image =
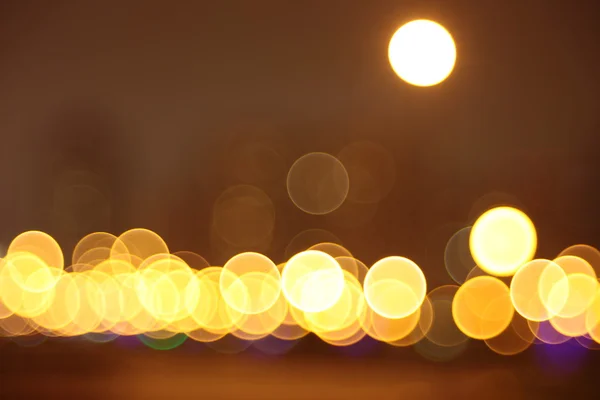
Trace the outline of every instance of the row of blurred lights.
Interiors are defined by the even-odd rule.
[[[188,338],[199,342],[212,343],[234,337],[250,344],[268,338],[294,343],[311,332],[333,346],[351,346],[366,337],[400,347],[430,343],[441,349],[459,349],[470,339],[484,340],[489,348],[500,354],[509,355],[520,353],[535,343],[559,344],[574,338],[585,347],[594,348],[600,343],[600,290],[596,271],[600,266],[600,251],[588,245],[573,245],[553,259],[534,259],[537,243],[536,229],[526,214],[512,207],[497,207],[483,213],[471,228],[457,232],[448,242],[445,259],[448,273],[460,285],[446,285],[428,291],[426,279],[419,266],[407,258],[396,256],[383,258],[369,268],[341,245],[327,242],[314,245],[278,265],[261,253],[247,252],[234,256],[221,267],[211,266],[201,255],[185,251],[170,253],[166,243],[158,234],[146,229],[132,229],[118,236],[102,232],[86,235],[74,248],[71,262],[66,264],[59,244],[45,232],[29,231],[18,235],[11,243],[0,265],[0,334],[11,338],[88,336],[101,341],[119,336],[139,336],[144,343],[181,343]]]

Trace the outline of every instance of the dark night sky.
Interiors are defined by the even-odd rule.
[[[0,9],[0,132],[3,148],[0,171],[4,197],[0,200],[1,240],[6,244],[15,234],[28,229],[44,229],[58,238],[67,253],[76,235],[95,229],[118,233],[130,227],[147,227],[161,233],[173,250],[188,249],[200,252],[215,263],[223,262],[210,248],[209,229],[212,206],[220,192],[239,181],[226,173],[232,142],[264,133],[283,159],[281,175],[271,192],[277,214],[273,245],[266,252],[279,262],[286,244],[296,233],[308,228],[324,228],[336,233],[354,254],[369,264],[381,257],[395,253],[415,258],[432,282],[443,283],[442,250],[447,226],[465,226],[479,197],[498,191],[528,212],[538,227],[541,256],[550,257],[569,244],[584,242],[598,246],[599,194],[597,94],[600,90],[597,11],[595,1],[328,1],[278,2],[274,1],[158,2],[3,1]],[[338,226],[329,218],[305,215],[285,197],[285,173],[296,158],[310,151],[337,153],[350,142],[367,139],[388,148],[396,163],[396,184],[369,223],[349,229]],[[459,57],[452,77],[439,86],[427,89],[413,88],[396,78],[387,61],[387,41],[399,26],[413,18],[431,18],[443,24],[454,35]],[[60,174],[70,169],[91,170],[110,211],[70,230],[56,217],[57,207],[69,216],[77,197],[61,205],[53,191]]]

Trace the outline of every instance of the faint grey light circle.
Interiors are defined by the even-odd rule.
[[[466,281],[469,274],[476,264],[471,255],[469,245],[469,239],[472,226],[468,226],[461,229],[454,233],[447,243],[444,254],[444,261],[447,272],[454,281],[460,285]]]
[[[329,154],[320,152],[314,152],[305,155],[296,160],[288,172],[286,184],[289,197],[298,208],[307,213],[317,215],[328,214],[341,206],[349,193],[349,176],[343,164],[335,157]]]

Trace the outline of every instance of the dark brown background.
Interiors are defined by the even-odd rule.
[[[59,239],[67,254],[76,234],[98,229],[118,233],[133,227],[148,227],[163,236],[173,250],[189,249],[200,253],[216,264],[223,262],[210,246],[209,229],[212,205],[222,191],[237,182],[224,172],[231,140],[248,130],[267,130],[280,147],[287,169],[299,155],[312,151],[336,152],[353,140],[368,139],[386,147],[396,161],[396,185],[368,224],[350,229],[337,226],[328,219],[303,214],[284,196],[274,196],[276,211],[275,239],[267,254],[280,262],[286,244],[297,233],[308,228],[325,228],[335,233],[352,252],[368,264],[391,253],[411,257],[422,267],[431,286],[450,282],[443,268],[444,227],[467,225],[473,205],[483,196],[499,191],[525,209],[538,226],[540,257],[550,257],[574,242],[600,245],[599,138],[598,93],[600,89],[598,4],[594,1],[527,0],[353,1],[88,1],[3,1],[0,5],[0,183],[0,242],[5,246],[18,232],[41,228]],[[88,348],[59,344],[24,350],[6,343],[0,351],[2,385],[12,399],[18,392],[53,385],[59,393],[72,385],[85,397],[109,387],[110,393],[145,398],[151,393],[204,393],[204,398],[215,398],[219,387],[228,387],[222,399],[245,393],[252,398],[277,398],[285,387],[298,398],[347,398],[372,396],[395,398],[419,396],[469,395],[469,390],[505,390],[511,394],[567,394],[558,388],[585,390],[593,363],[565,381],[538,374],[539,364],[530,353],[509,361],[482,349],[467,352],[460,361],[442,367],[401,352],[380,362],[339,356],[313,343],[295,353],[312,352],[314,358],[255,359],[243,357],[189,356],[187,352],[118,351],[111,345]],[[459,57],[452,76],[438,88],[411,88],[396,77],[387,64],[387,40],[400,25],[416,17],[438,20],[454,35]],[[91,171],[108,204],[102,217],[68,213],[77,198],[61,205],[54,192],[58,176],[72,168]],[[76,227],[63,225],[65,212],[69,218],[88,217]],[[519,383],[503,385],[507,374],[517,376]]]

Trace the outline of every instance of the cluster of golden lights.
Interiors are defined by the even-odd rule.
[[[60,246],[50,235],[39,231],[28,231],[14,238],[0,264],[0,331],[5,336],[33,335],[74,336],[92,333],[110,333],[123,336],[140,335],[163,340],[179,333],[199,342],[214,342],[228,334],[251,342],[269,336],[284,340],[296,340],[312,332],[325,342],[337,346],[349,346],[368,336],[395,346],[410,346],[425,338],[441,346],[453,346],[471,338],[485,341],[491,349],[501,354],[517,354],[536,342],[557,343],[557,338],[585,337],[600,343],[600,290],[595,268],[600,267],[600,251],[586,245],[572,246],[553,259],[533,259],[538,242],[533,222],[522,211],[511,207],[497,207],[484,212],[470,229],[468,250],[477,264],[461,286],[447,285],[428,291],[426,279],[420,267],[408,258],[397,256],[386,257],[368,267],[339,244],[319,243],[278,264],[262,254],[247,252],[235,255],[222,266],[211,266],[198,254],[186,251],[171,253],[164,240],[154,232],[139,227],[117,236],[101,231],[83,237],[74,248],[70,262],[65,262]],[[453,325],[439,325],[450,315]],[[545,322],[554,334],[539,329]],[[444,311],[443,301],[447,302],[448,312]]]

